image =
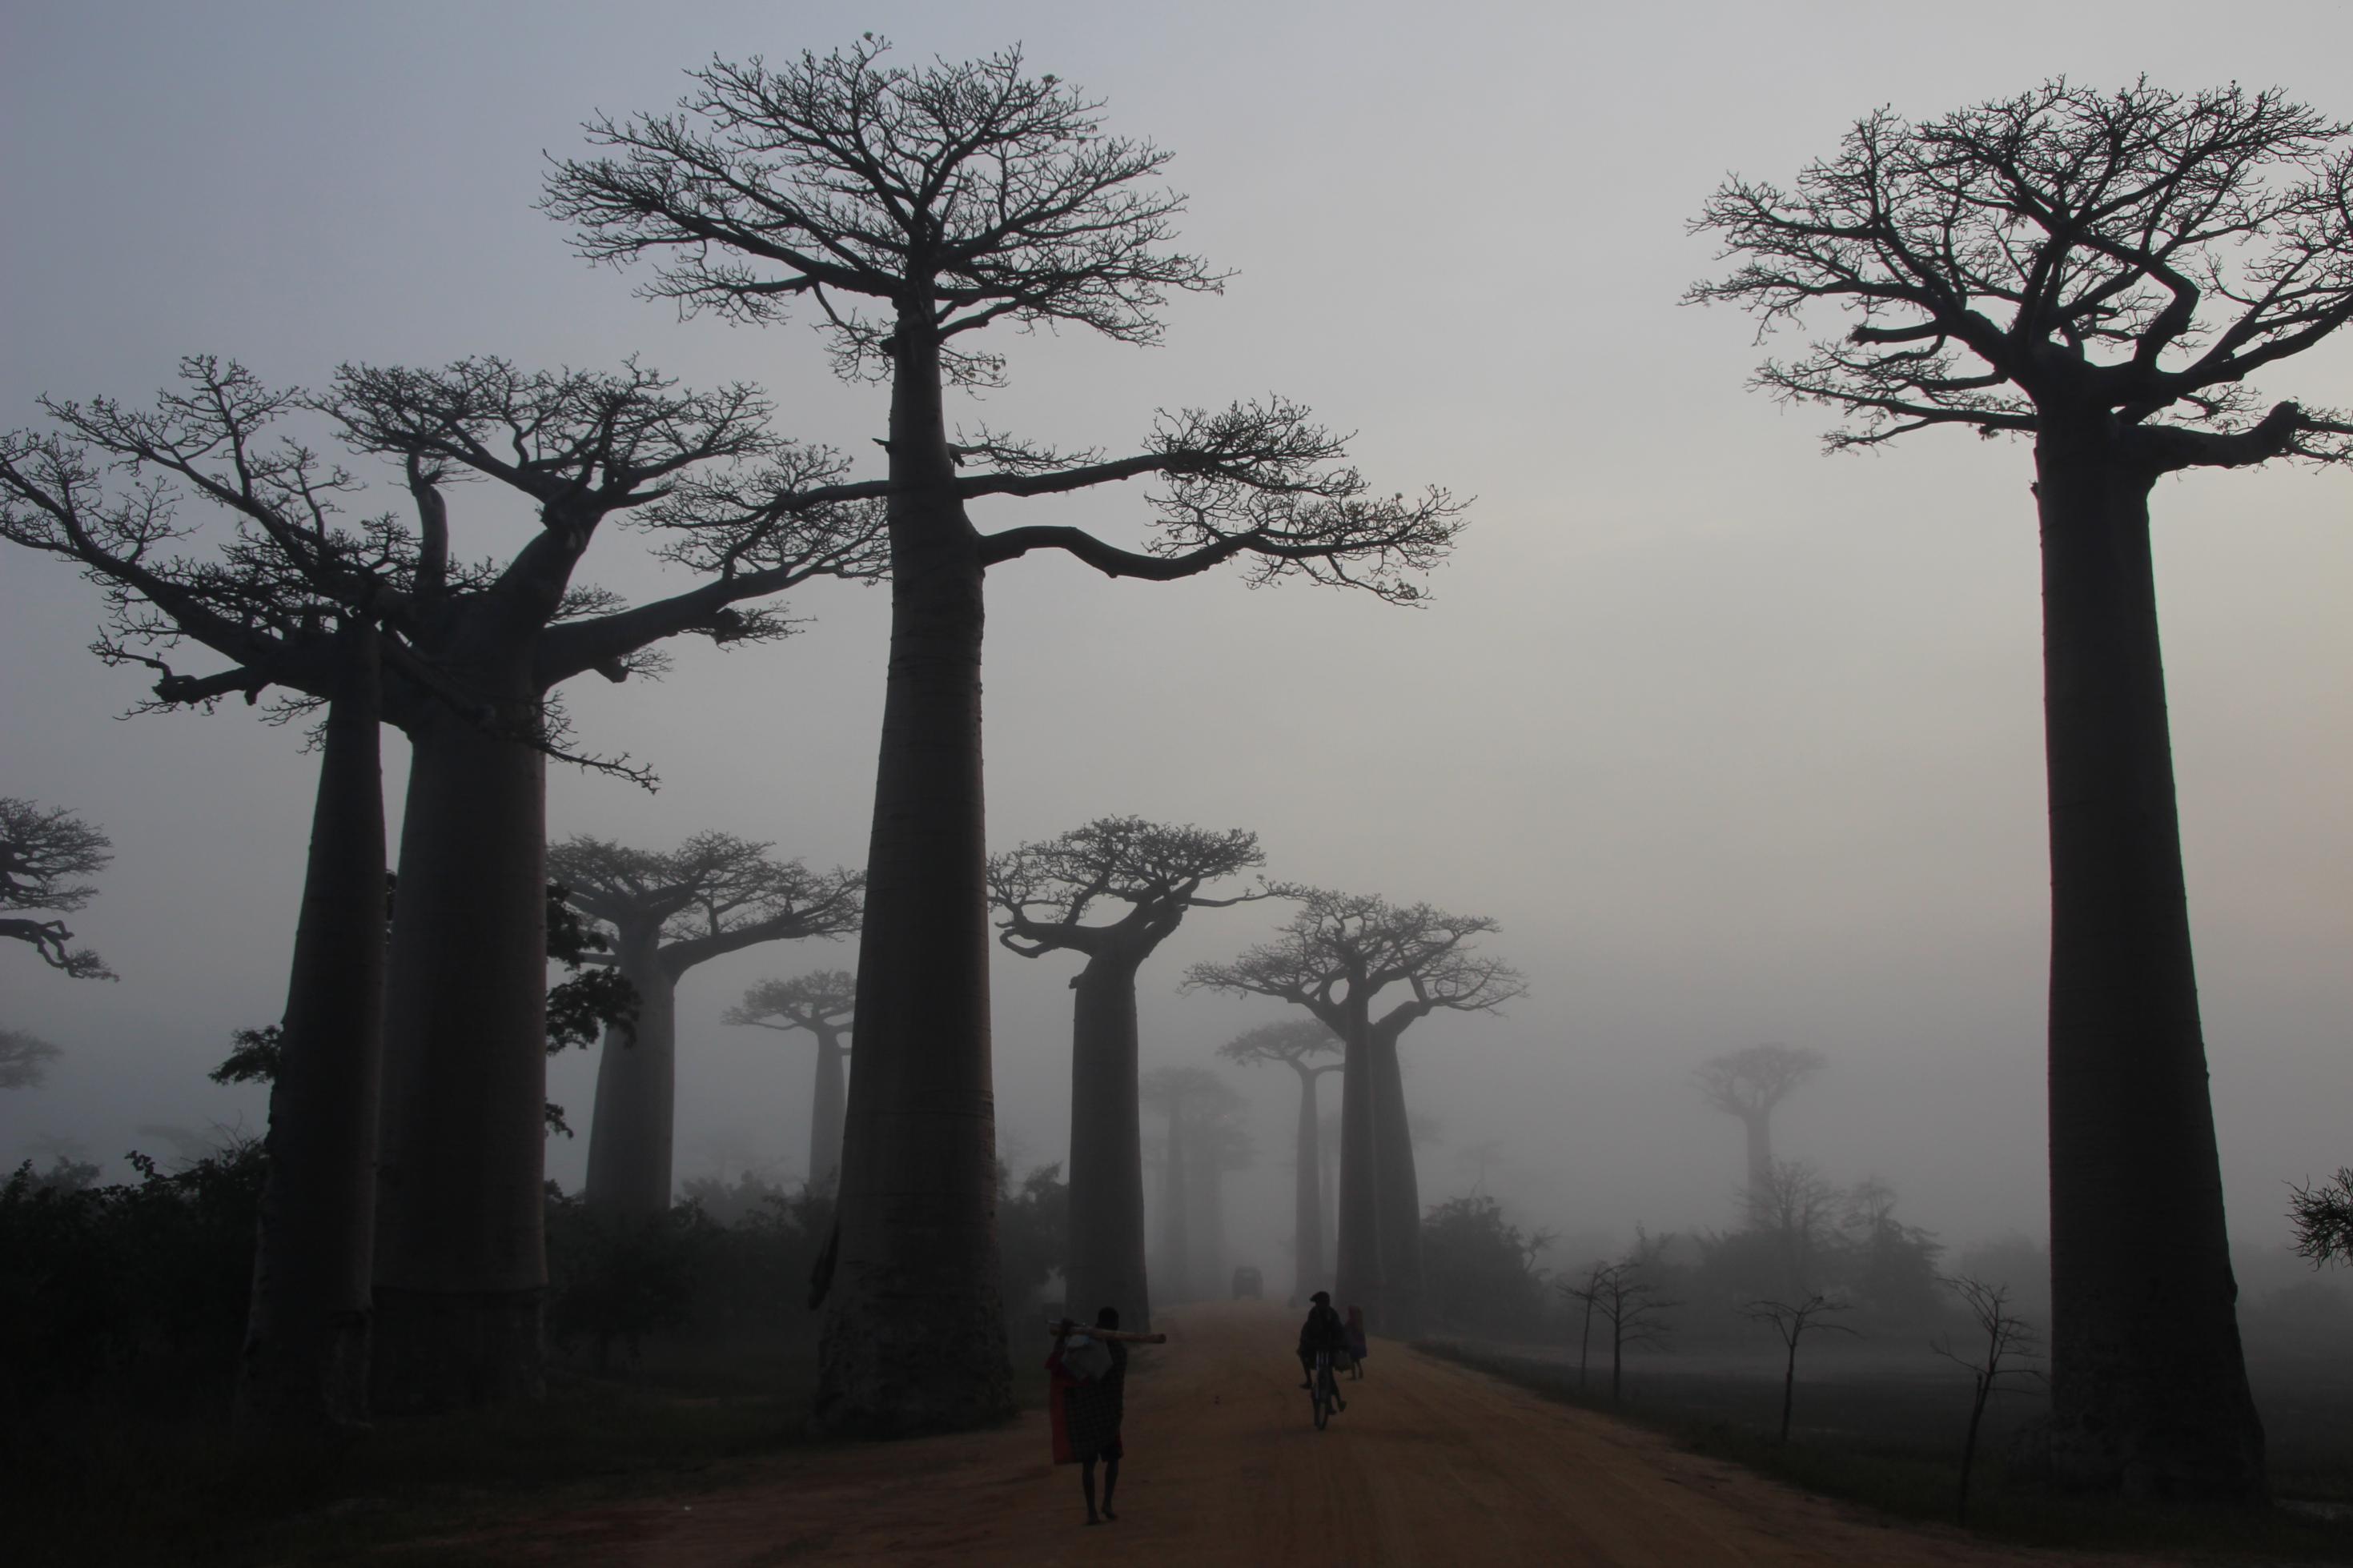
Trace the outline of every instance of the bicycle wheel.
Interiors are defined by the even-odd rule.
[[[1337,1395],[1336,1386],[1328,1362],[1319,1361],[1315,1374],[1313,1399],[1314,1424],[1319,1431],[1325,1428],[1335,1405]]]

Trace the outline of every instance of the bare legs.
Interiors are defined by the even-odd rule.
[[[1103,1479],[1100,1514],[1098,1518],[1095,1479],[1096,1459],[1091,1457],[1082,1461],[1082,1486],[1087,1507],[1086,1525],[1094,1525],[1104,1520],[1116,1521],[1117,1516],[1112,1506],[1121,1461],[1116,1456],[1103,1458]]]

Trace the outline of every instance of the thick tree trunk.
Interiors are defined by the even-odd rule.
[[[1300,1079],[1300,1104],[1296,1135],[1294,1201],[1294,1284],[1291,1303],[1297,1306],[1322,1287],[1324,1276],[1320,1135],[1315,1070],[1294,1068]]]
[[[807,1182],[812,1187],[827,1191],[838,1190],[841,1152],[845,1095],[845,1065],[847,1051],[839,1043],[838,1030],[821,1028],[815,1030],[817,1047],[809,1142],[811,1152]]]
[[[1113,956],[1092,957],[1074,982],[1066,1305],[1083,1322],[1101,1306],[1115,1307],[1124,1328],[1149,1331],[1150,1310],[1146,1264],[1134,964]]]
[[[619,927],[614,957],[617,967],[636,991],[639,1006],[633,1025],[608,1025],[602,1039],[584,1193],[590,1207],[602,1216],[626,1224],[639,1223],[669,1211],[672,1198],[675,1057],[676,978],[661,961],[659,927]]]
[[[834,1269],[821,1340],[816,1422],[823,1431],[881,1436],[965,1427],[1001,1419],[1012,1405],[995,1218],[996,1147],[990,1038],[980,675],[985,599],[977,539],[955,495],[941,410],[938,346],[927,306],[914,304],[898,318],[890,441],[892,625],[863,925]]]
[[[1747,1178],[1746,1197],[1751,1224],[1763,1220],[1768,1206],[1767,1199],[1771,1181],[1772,1153],[1770,1133],[1770,1108],[1743,1113],[1742,1120],[1746,1133]]]
[[[1190,1223],[1192,1194],[1187,1168],[1187,1131],[1180,1100],[1172,1099],[1169,1107],[1161,1212],[1161,1259],[1165,1299],[1179,1303],[1197,1300],[1193,1276]]]
[[[1324,1278],[1336,1280],[1340,1148],[1342,1141],[1340,1118],[1336,1110],[1329,1125],[1319,1125],[1323,1205],[1322,1209],[1324,1246],[1321,1265]]]
[[[1344,1311],[1350,1306],[1362,1306],[1368,1328],[1389,1332],[1383,1287],[1376,1116],[1377,1093],[1369,1023],[1360,1006],[1348,1020],[1345,1032],[1335,1304]]]
[[[1420,1235],[1421,1216],[1411,1134],[1406,1113],[1397,1031],[1375,1030],[1369,1046],[1375,1093],[1374,1115],[1378,1171],[1377,1188],[1383,1300],[1388,1318],[1384,1331],[1394,1336],[1418,1335],[1422,1326],[1423,1299]]]
[[[385,993],[385,838],[380,758],[381,709],[376,632],[364,625],[344,629],[338,688],[328,710],[307,867],[283,1021],[281,1064],[270,1094],[267,1181],[261,1196],[252,1289],[236,1393],[235,1417],[239,1427],[289,1431],[359,1428],[366,1424],[378,1110]]]
[[[413,740],[390,964],[379,1186],[375,1387],[379,1406],[437,1407],[537,1396],[544,1388],[541,1311],[546,1280],[543,1218],[545,1063],[544,756],[529,743],[452,719],[420,727]],[[512,681],[501,711],[526,723],[535,695]]]
[[[1188,1160],[1192,1184],[1193,1277],[1197,1299],[1221,1300],[1229,1294],[1230,1279],[1224,1232],[1223,1184],[1225,1173],[1217,1161],[1213,1148],[1203,1146],[1192,1151]]]
[[[2255,1500],[2264,1495],[2263,1432],[2248,1390],[2239,1337],[2182,869],[2147,513],[2149,478],[2122,466],[2103,434],[2046,430],[2038,442],[2052,901],[2049,1067],[2052,1197],[2053,1459],[2064,1478],[2135,1495]]]

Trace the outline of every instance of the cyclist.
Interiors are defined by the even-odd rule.
[[[1345,1324],[1332,1305],[1328,1292],[1319,1290],[1311,1296],[1311,1309],[1302,1328],[1297,1351],[1305,1378],[1301,1387],[1313,1393],[1315,1362],[1318,1352],[1328,1355],[1335,1368],[1346,1355]],[[1345,1402],[1335,1399],[1336,1408],[1345,1409]]]

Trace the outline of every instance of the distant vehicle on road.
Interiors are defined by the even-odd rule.
[[[1255,1266],[1237,1266],[1232,1278],[1231,1294],[1234,1299],[1262,1299],[1262,1281],[1261,1272]]]

